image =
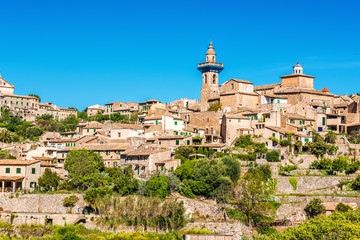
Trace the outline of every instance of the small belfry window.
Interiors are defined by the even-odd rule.
[[[216,75],[214,73],[213,78],[213,84],[217,83],[216,82]]]
[[[205,75],[205,84],[207,84],[207,75]]]

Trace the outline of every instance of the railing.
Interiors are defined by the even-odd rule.
[[[199,62],[198,67],[210,65],[216,66],[223,67],[223,63],[210,62],[206,62],[204,63],[200,63]]]

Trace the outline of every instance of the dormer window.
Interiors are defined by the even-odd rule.
[[[234,89],[234,84],[232,82],[231,86],[231,89]]]

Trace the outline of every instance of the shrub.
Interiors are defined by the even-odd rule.
[[[308,218],[312,218],[320,214],[325,212],[325,207],[323,205],[321,200],[317,198],[315,198],[306,205],[305,209],[304,209]]]
[[[280,153],[278,151],[274,150],[271,151],[267,153],[266,154],[266,160],[269,162],[280,162]]]
[[[256,230],[258,233],[270,236],[271,235],[278,232],[276,229],[268,227],[260,227],[262,228],[257,228]]]
[[[244,223],[246,222],[246,217],[247,217],[245,213],[241,211],[240,210],[227,208],[226,211],[227,214],[230,219],[236,220],[240,221]]]
[[[164,176],[159,175],[151,178],[146,182],[145,188],[145,192],[144,192],[146,196],[159,197],[163,199],[167,196],[171,195],[170,194],[170,189],[167,178]]]
[[[351,207],[347,205],[342,203],[341,201],[336,207],[335,211],[336,209],[336,211],[345,212],[352,210],[352,209]]]
[[[71,195],[71,196],[64,198],[63,202],[63,206],[67,207],[71,207],[71,208],[75,206],[76,202],[80,199],[75,195]]]
[[[289,140],[280,140],[280,145],[283,146],[291,146],[291,141]]]
[[[250,154],[238,154],[234,153],[233,155],[232,153],[232,157],[236,158],[243,161],[255,161],[256,159],[256,155],[254,153]]]
[[[360,190],[360,176],[359,174],[353,182],[352,181],[351,188],[354,190]]]

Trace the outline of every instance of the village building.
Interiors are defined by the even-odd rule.
[[[105,111],[105,107],[98,104],[94,105],[92,105],[88,107],[83,111],[86,112],[87,116],[92,117],[90,116],[94,116],[99,113],[103,114]]]
[[[38,179],[41,175],[41,161],[37,160],[23,160],[5,159],[0,161],[0,176],[1,192],[15,192],[23,190],[27,190],[31,191],[34,190],[38,183]]]

